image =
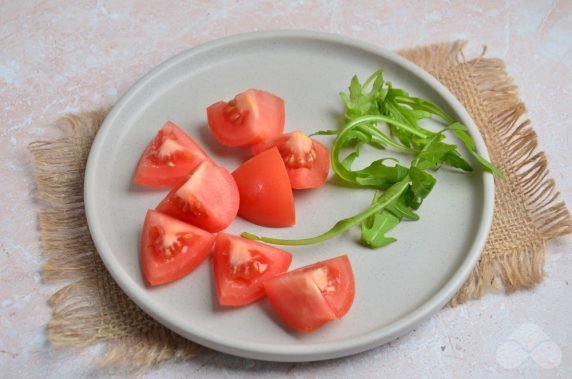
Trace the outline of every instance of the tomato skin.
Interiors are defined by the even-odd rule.
[[[262,283],[266,280],[286,271],[291,263],[292,256],[289,252],[261,243],[221,232],[217,234],[213,256],[213,267],[215,287],[219,304],[225,306],[243,306],[254,302],[265,296],[264,289]]]
[[[236,217],[239,207],[239,192],[233,176],[224,168],[207,159],[200,164],[191,174],[188,180],[180,186],[170,191],[156,209],[161,212],[211,232],[215,232],[225,229]]]
[[[293,195],[286,169],[277,148],[272,148],[251,158],[235,170],[232,174],[237,184],[240,195],[240,204],[238,215],[245,219],[261,226],[278,227],[290,226],[295,224],[295,211]]]
[[[319,290],[310,279],[302,275],[296,275],[289,277],[285,274],[264,283],[265,292],[273,308],[286,326],[298,332],[307,333],[314,331],[330,321],[335,320],[336,316]]]
[[[342,318],[349,310],[353,303],[355,296],[355,281],[350,261],[347,255],[343,255],[338,257],[324,261],[312,265],[306,270],[311,270],[319,267],[321,268],[326,267],[328,271],[328,277],[335,282],[336,287],[336,291],[331,292],[327,291],[322,292],[326,300],[338,319]]]
[[[283,99],[263,90],[255,89],[250,89],[237,95],[230,102],[219,101],[207,107],[207,116],[209,128],[217,140],[222,144],[227,146],[238,147],[250,146],[258,142],[274,136],[280,135],[284,131],[285,117],[285,109]]]
[[[146,216],[141,237],[140,254],[141,270],[148,285],[155,286],[172,282],[185,276],[198,267],[208,256],[215,241],[214,235],[203,230],[153,210],[148,210]],[[166,253],[165,245],[171,247],[171,251]]]
[[[279,275],[264,282],[263,285],[268,299],[274,309],[285,325],[296,331],[306,333],[316,330],[331,320],[340,319],[347,313],[353,303],[355,295],[355,284],[350,262],[347,256],[343,255],[338,257],[313,264]]]
[[[329,149],[315,139],[310,138],[301,132],[297,131],[262,141],[251,148],[252,153],[256,155],[265,150],[273,146],[277,147],[284,162],[290,179],[291,185],[293,189],[307,189],[318,188],[324,185],[328,177],[330,168],[330,154]]]
[[[192,138],[172,122],[168,121],[157,133],[153,139],[146,148],[141,157],[136,168],[133,178],[134,182],[140,185],[154,187],[172,187],[177,186],[185,182],[189,175],[203,160],[207,158],[206,154]]]

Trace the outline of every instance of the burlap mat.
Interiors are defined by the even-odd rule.
[[[106,349],[100,360],[103,364],[126,363],[135,368],[144,367],[176,358],[187,359],[201,352],[201,347],[176,335],[153,320],[137,307],[120,289],[107,272],[96,251],[87,228],[83,205],[83,180],[86,159],[93,139],[105,115],[105,109],[65,116],[58,123],[64,126],[65,136],[57,140],[33,142],[29,147],[34,161],[37,184],[37,197],[46,203],[40,211],[40,225],[45,261],[43,276],[46,282],[65,280],[69,283],[50,298],[53,315],[47,326],[49,340],[53,345],[78,347],[103,342]],[[481,297],[487,290],[503,290],[509,293],[521,289],[531,288],[542,280],[546,242],[572,232],[572,219],[565,205],[560,200],[553,180],[549,179],[545,154],[537,150],[537,138],[528,121],[523,119],[525,108],[501,60],[481,57],[466,61],[462,52],[465,42],[453,42],[399,52],[432,74],[453,92],[470,113],[484,137],[493,161],[508,176],[506,181],[496,180],[496,198],[493,225],[483,253],[471,276],[449,305],[455,305]]]

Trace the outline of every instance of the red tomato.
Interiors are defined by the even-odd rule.
[[[284,160],[292,188],[297,189],[308,189],[321,187],[326,181],[329,173],[330,163],[329,150],[323,145],[317,141],[310,138],[300,131],[296,131],[263,141],[253,146],[252,149],[253,154],[258,154],[273,146],[277,147],[283,160]]]
[[[249,146],[262,140],[281,134],[284,128],[285,118],[285,112],[284,101],[271,93],[255,89],[250,89],[235,96],[233,100],[226,102],[220,101],[211,105],[207,109],[208,124],[214,136],[221,144],[234,147],[243,146]]]
[[[239,195],[237,186],[232,176],[225,168],[218,166],[207,158],[192,172],[188,180],[179,187],[171,190],[164,200],[155,208],[161,212],[211,232],[217,232],[227,227],[236,217],[239,205]]]
[[[152,286],[168,283],[183,277],[192,271],[208,256],[215,240],[214,235],[203,230],[153,210],[148,210],[144,223],[141,239],[140,256],[142,271],[147,283]]]
[[[310,332],[335,319],[339,319],[347,313],[353,302],[355,294],[355,284],[350,262],[348,256],[344,255],[300,268],[277,276],[263,283],[266,294],[275,311],[286,325],[299,332]]]
[[[268,245],[224,233],[217,233],[213,259],[213,265],[216,291],[219,303],[226,306],[239,306],[251,303],[263,297],[264,293],[262,282],[286,271],[291,263],[292,257],[290,253]]]
[[[295,212],[293,195],[286,169],[278,151],[275,147],[253,157],[244,163],[232,173],[237,185],[240,195],[240,206],[238,215],[247,220],[262,226],[281,227],[294,225],[295,221]]]
[[[137,184],[154,187],[172,187],[177,186],[185,182],[189,175],[207,156],[204,152],[191,137],[169,120],[158,132],[154,138],[144,151],[138,163],[133,180]]]

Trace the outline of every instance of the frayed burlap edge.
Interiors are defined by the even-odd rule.
[[[548,241],[572,232],[572,218],[565,204],[560,201],[554,180],[550,178],[545,154],[538,150],[537,136],[527,119],[523,117],[526,111],[525,106],[518,96],[517,88],[508,75],[503,60],[484,58],[486,47],[478,58],[467,61],[463,52],[467,41],[450,42],[401,51],[401,55],[428,71],[445,85],[463,104],[477,125],[486,143],[492,160],[507,177],[506,181],[495,178],[495,212],[490,233],[480,260],[469,278],[448,305],[454,306],[471,299],[479,298],[487,291],[503,291],[511,293],[517,290],[531,288],[543,280],[544,272],[544,255]]]
[[[147,316],[122,292],[109,275],[96,252],[87,227],[83,205],[83,178],[89,147],[108,110],[100,110],[67,116],[58,121],[66,135],[58,140],[33,142],[30,146],[36,172],[37,196],[44,204],[40,212],[41,239],[45,262],[42,275],[46,281],[67,280],[72,282],[49,298],[54,313],[48,325],[48,340],[55,346],[83,346],[103,342],[105,349],[100,364],[126,364],[135,370],[175,358],[186,359],[195,356],[202,348],[168,330]],[[480,261],[468,280],[449,305],[455,305],[481,296],[488,290],[504,290],[509,293],[518,289],[530,288],[542,280],[545,246],[547,241],[572,232],[572,221],[567,208],[559,201],[554,182],[549,179],[545,155],[537,150],[537,140],[528,120],[521,120],[525,110],[501,60],[478,58],[467,62],[463,55],[464,41],[458,41],[404,51],[400,53],[433,74],[459,98],[480,128],[493,160],[507,176],[507,181],[496,181],[495,215],[490,235]],[[502,216],[503,202],[516,194],[525,206],[520,215],[526,223],[516,225],[517,234],[530,237],[527,241],[515,243],[514,236],[501,229],[509,214]]]
[[[29,146],[34,162],[37,187],[36,196],[43,203],[40,212],[40,225],[42,246],[45,262],[43,269],[43,279],[47,282],[66,280],[71,282],[49,298],[53,313],[47,327],[48,340],[55,346],[79,347],[103,341],[105,350],[98,362],[103,365],[117,364],[126,365],[135,371],[176,358],[189,358],[201,351],[202,347],[177,335],[150,318],[123,293],[106,270],[94,246],[86,223],[83,199],[83,181],[86,161],[94,137],[106,114],[106,109],[66,116],[57,122],[65,136],[52,141],[33,142]]]

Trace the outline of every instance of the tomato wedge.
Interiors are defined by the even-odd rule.
[[[262,226],[279,227],[292,226],[295,222],[295,212],[293,195],[285,165],[276,146],[251,158],[235,170],[232,174],[237,184],[240,195],[240,206],[238,215],[247,220]]]
[[[220,304],[226,306],[240,306],[252,303],[264,296],[263,281],[287,271],[293,257],[289,252],[264,244],[221,232],[217,234],[213,256],[213,267],[217,297]]]
[[[287,170],[291,185],[293,189],[302,189],[319,188],[325,183],[328,177],[330,166],[330,154],[328,149],[322,144],[299,131],[284,134],[274,138],[265,140],[255,145],[251,149],[254,154],[258,154],[273,146],[277,147],[284,162]]]
[[[239,194],[237,186],[231,174],[224,168],[215,164],[208,159],[202,162],[191,174],[188,180],[179,187],[173,189],[155,209],[166,214],[211,232],[217,232],[227,227],[233,221],[237,214],[239,206]]]
[[[216,139],[223,145],[236,147],[249,146],[262,140],[281,134],[284,128],[285,118],[284,100],[268,92],[257,89],[250,89],[235,96],[233,100],[227,102],[221,101],[214,103],[207,108],[208,125]]]
[[[141,237],[140,258],[142,272],[147,283],[152,286],[164,284],[177,280],[193,271],[209,254],[214,243],[215,239],[214,235],[203,230],[153,210],[148,210],[146,216]]]
[[[172,187],[177,186],[185,182],[189,175],[201,162],[207,158],[205,153],[193,139],[171,121],[168,121],[157,133],[154,138],[146,148],[143,153],[137,165],[133,179],[134,182],[140,185],[154,187]]]
[[[289,327],[300,332],[312,332],[331,320],[339,319],[347,313],[353,302],[355,295],[355,287],[354,278],[350,262],[346,254],[338,257],[320,262],[285,273],[268,280],[263,283],[266,294],[272,306],[284,323]]]

